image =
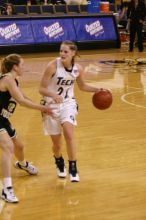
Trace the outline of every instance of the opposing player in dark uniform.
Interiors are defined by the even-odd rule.
[[[92,86],[91,86],[84,82],[83,78],[84,74],[83,68],[75,62],[75,58],[77,54],[77,47],[72,41],[66,41],[61,44],[60,51],[60,56],[49,63],[44,73],[41,83],[40,88],[40,92],[44,97],[45,102],[53,100],[54,104],[52,106],[58,107],[58,111],[56,115],[56,119],[48,116],[44,115],[43,120],[44,128],[44,132],[46,135],[50,135],[53,143],[53,151],[57,168],[57,175],[61,178],[65,178],[67,174],[64,161],[62,154],[62,131],[63,129],[63,134],[66,142],[68,158],[69,158],[69,176],[71,182],[79,182],[80,178],[77,170],[76,145],[74,139],[74,127],[77,123],[76,120],[76,116],[78,112],[77,109],[77,104],[74,95],[74,84],[76,80],[79,88],[84,91],[91,92],[96,92],[101,90],[97,88]]]
[[[1,194],[1,198],[8,202],[14,203],[18,202],[18,200],[14,193],[12,185],[11,172],[11,164],[13,153],[14,152],[16,157],[18,160],[15,165],[19,169],[27,171],[30,174],[34,175],[38,173],[37,168],[29,163],[29,162],[25,160],[24,153],[24,146],[18,138],[15,129],[11,125],[9,118],[14,112],[18,101],[20,105],[30,108],[34,109],[39,110],[44,113],[52,115],[52,111],[49,106],[45,106],[38,104],[36,104],[26,97],[25,97],[20,89],[18,84],[17,77],[22,75],[23,71],[23,60],[20,55],[15,54],[11,54],[4,58],[1,64],[0,87],[0,146],[2,150],[2,174],[4,178],[3,184],[4,186]]]

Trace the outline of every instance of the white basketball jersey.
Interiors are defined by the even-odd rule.
[[[65,69],[62,64],[60,58],[57,58],[56,61],[57,64],[56,73],[55,72],[49,82],[48,86],[48,90],[62,96],[63,98],[63,102],[64,102],[68,99],[73,99],[74,97],[74,81],[75,83],[77,76],[78,78],[79,72],[77,67],[74,63],[74,65],[71,72],[66,70]]]

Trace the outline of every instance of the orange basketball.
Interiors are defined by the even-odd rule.
[[[111,106],[113,98],[112,100],[112,94],[109,90],[105,89],[102,89],[104,90],[100,90],[99,92],[94,93],[93,97],[92,98],[93,105],[98,109],[103,110],[109,108]]]

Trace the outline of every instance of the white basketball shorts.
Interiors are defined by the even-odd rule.
[[[45,135],[56,135],[60,134],[62,130],[62,126],[61,126],[64,122],[68,122],[74,125],[77,125],[76,118],[77,113],[78,115],[77,104],[75,100],[76,99],[71,99],[59,104],[51,104],[52,108],[55,107],[55,110],[52,111],[54,112],[56,117],[54,118],[48,115],[44,114],[43,117],[43,130]]]

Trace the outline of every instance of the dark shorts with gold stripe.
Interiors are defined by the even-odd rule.
[[[0,116],[0,133],[6,131],[11,138],[14,138],[16,135],[16,131],[13,127],[12,129],[12,126],[9,120],[5,118]]]

